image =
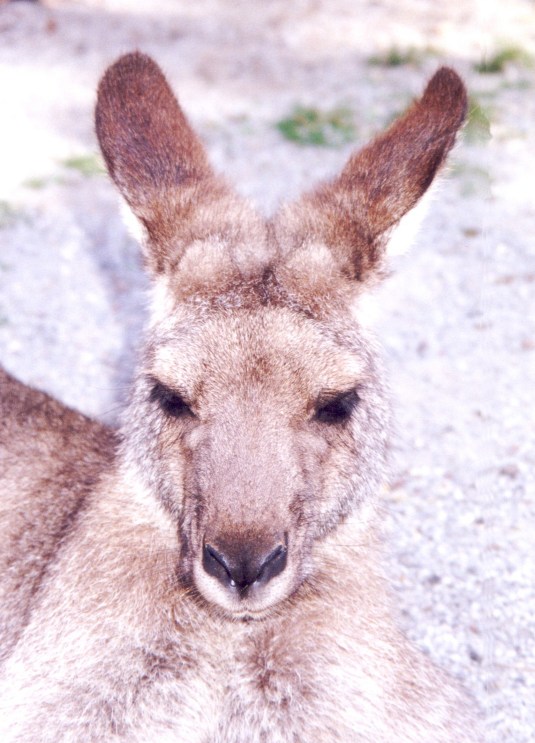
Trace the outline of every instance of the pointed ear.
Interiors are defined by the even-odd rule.
[[[283,232],[291,256],[294,251],[301,252],[305,243],[326,245],[343,275],[362,281],[380,267],[389,232],[409,210],[413,208],[428,188],[454,143],[456,135],[465,118],[467,103],[466,89],[459,76],[451,69],[442,67],[430,80],[421,99],[413,104],[388,130],[352,156],[339,177],[317,189],[280,213],[277,230]],[[300,264],[307,258],[302,254]]]
[[[131,53],[122,57],[107,70],[99,84],[96,111],[96,132],[109,173],[134,213],[147,229],[150,245],[148,258],[154,269],[162,270],[169,241],[184,224],[183,217],[191,214],[192,206],[222,190],[222,186],[212,173],[203,146],[191,128],[161,70],[151,58],[139,53]]]

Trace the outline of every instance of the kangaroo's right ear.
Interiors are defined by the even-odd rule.
[[[131,53],[122,57],[107,70],[99,85],[96,109],[96,132],[109,173],[134,213],[147,229],[151,246],[149,262],[156,272],[163,270],[171,238],[176,239],[177,231],[191,223],[185,216],[190,214],[192,205],[213,197],[225,190],[221,183],[212,173],[203,146],[189,125],[172,91],[158,65],[149,57],[140,53]]]
[[[421,99],[417,101],[381,135],[351,157],[340,175],[282,210],[275,222],[275,229],[281,242],[286,241],[287,263],[286,282],[294,281],[291,274],[308,274],[317,285],[319,275],[329,276],[333,270],[358,286],[381,274],[385,251],[391,231],[416,204],[428,188],[451,150],[466,114],[467,98],[465,86],[456,72],[444,66],[438,70],[429,82]],[[326,246],[328,253],[318,250],[318,245]],[[316,286],[313,294],[319,294]]]

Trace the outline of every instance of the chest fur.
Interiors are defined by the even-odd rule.
[[[196,651],[197,665],[178,680],[160,686],[157,703],[147,701],[143,706],[153,710],[160,706],[159,718],[166,721],[167,736],[161,740],[180,741],[187,739],[195,743],[294,743],[317,740],[328,742],[367,740],[358,736],[357,729],[366,727],[366,716],[383,716],[382,704],[371,676],[365,672],[358,650],[350,662],[340,665],[340,655],[346,655],[344,644],[319,642],[318,628],[300,629],[288,625],[262,626],[255,622],[251,627],[240,628],[232,638],[219,636],[204,652]],[[146,711],[140,717],[146,721]]]

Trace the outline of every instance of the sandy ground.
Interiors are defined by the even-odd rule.
[[[440,63],[452,64],[465,78],[476,110],[412,251],[394,262],[395,272],[376,296],[378,333],[385,348],[397,418],[390,500],[391,570],[408,633],[438,661],[464,680],[486,712],[490,742],[527,743],[535,739],[534,405],[535,339],[535,202],[535,70],[523,55],[535,55],[535,4],[526,0],[442,3],[420,0],[166,1],[88,0],[80,2],[0,3],[0,360],[11,372],[86,412],[115,423],[122,407],[143,320],[145,284],[137,248],[123,226],[113,188],[98,170],[92,115],[96,83],[105,66],[123,52],[138,48],[153,55],[166,71],[218,168],[266,212],[341,166],[350,151],[402,110]],[[274,125],[298,104],[329,110],[343,105],[353,113],[356,141],[341,148],[302,146],[285,140]],[[513,43],[516,59],[494,74],[478,73],[473,66]],[[414,50],[411,63],[394,66],[370,62],[395,50]]]

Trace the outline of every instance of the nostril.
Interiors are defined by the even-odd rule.
[[[218,549],[208,543],[204,543],[202,563],[205,572],[214,577],[225,587],[236,588],[243,594],[253,584],[261,585],[265,584],[284,570],[287,562],[287,545],[280,544],[266,554],[266,550],[261,548],[258,544],[244,543],[243,542],[222,551],[218,544]]]
[[[230,569],[224,556],[210,545],[205,543],[203,550],[203,569],[209,574],[215,577],[221,582],[225,584],[229,583],[230,585],[234,585]]]
[[[278,545],[267,557],[264,561],[257,576],[256,581],[260,581],[266,583],[279,574],[285,569],[287,561],[287,548],[283,545]]]

